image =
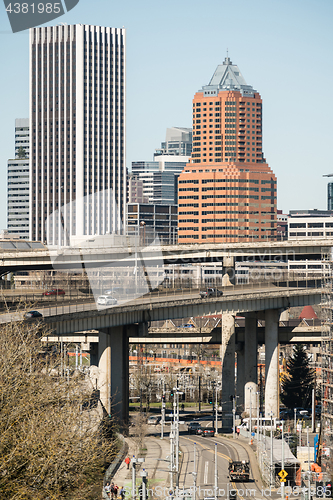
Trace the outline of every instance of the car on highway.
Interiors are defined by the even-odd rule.
[[[218,297],[223,295],[223,292],[215,288],[206,288],[208,289],[199,292],[199,294],[201,298]]]
[[[109,295],[100,295],[97,300],[97,304],[102,305],[113,305],[117,304],[117,299]]]
[[[177,327],[180,328],[194,328],[194,325],[189,323],[187,324],[183,324]]]
[[[213,427],[206,427],[202,429],[202,436],[206,437],[207,436],[214,436],[215,432],[215,431]]]
[[[187,429],[189,434],[201,434],[202,430],[200,423],[195,421],[191,421],[190,423],[189,421],[188,427]]]
[[[37,318],[43,317],[43,315],[38,311],[32,310],[34,311],[29,311],[25,313],[25,317],[26,319]]]
[[[44,291],[42,295],[44,296],[65,295],[65,291],[62,289],[51,289],[51,290]]]

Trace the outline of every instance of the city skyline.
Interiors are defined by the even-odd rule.
[[[332,125],[330,121],[331,103],[322,104],[320,98],[309,98],[317,87],[326,88],[331,80],[333,72],[331,60],[332,36],[329,26],[333,11],[332,3],[325,1],[319,5],[312,1],[297,3],[256,1],[249,12],[244,1],[234,6],[224,1],[212,3],[214,15],[198,13],[199,2],[185,2],[181,5],[170,3],[170,9],[161,16],[159,5],[147,2],[139,6],[134,2],[112,5],[103,0],[93,10],[86,0],[82,0],[75,10],[62,17],[61,21],[69,24],[82,23],[119,27],[126,25],[127,36],[127,168],[136,159],[146,160],[159,142],[166,128],[174,126],[191,127],[191,102],[194,94],[206,80],[206,76],[217,63],[222,63],[228,47],[230,59],[235,60],[255,88],[259,87],[265,104],[263,109],[265,128],[263,149],[278,180],[278,208],[285,212],[298,208],[326,208],[327,179],[321,177],[332,170],[328,163],[330,138],[332,134]],[[1,122],[2,146],[1,150],[3,169],[12,155],[13,145],[12,132],[16,118],[28,115],[28,37],[26,32],[14,35],[9,33],[9,22],[4,16],[0,21],[0,38],[2,45],[1,63],[6,77],[1,85],[3,118]],[[316,79],[308,72],[311,64],[326,68]],[[233,23],[225,23],[226,19],[237,19],[237,37],[235,37]],[[187,48],[185,57],[175,57],[181,46]],[[5,201],[0,225],[3,229],[6,225]],[[198,39],[194,37],[199,25],[202,36]],[[170,27],[173,34],[170,38]]]

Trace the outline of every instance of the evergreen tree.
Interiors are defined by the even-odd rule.
[[[281,402],[288,408],[292,409],[296,407],[308,408],[311,404],[312,390],[314,386],[315,371],[310,366],[307,354],[303,345],[297,344],[293,348],[292,356],[288,358],[286,369],[287,369],[287,373],[282,380],[282,384]]]

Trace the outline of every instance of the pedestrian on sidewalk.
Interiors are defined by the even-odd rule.
[[[111,493],[111,498],[113,499],[116,497],[114,496],[115,490],[115,486],[113,482],[112,481],[110,489]]]
[[[125,458],[125,464],[127,465],[127,469],[129,469],[130,459],[128,456]]]
[[[123,485],[120,490],[120,494],[121,500],[124,500],[125,498],[125,493],[126,493]]]
[[[237,437],[239,437],[240,433],[240,429],[241,428],[237,427],[236,428]]]
[[[118,489],[119,489],[117,485],[114,485],[114,496],[115,500],[117,500],[118,496]]]
[[[104,488],[106,493],[109,498],[110,498],[110,494],[111,490],[110,482],[107,482]]]

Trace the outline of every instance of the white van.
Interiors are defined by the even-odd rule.
[[[260,432],[263,428],[266,431],[270,431],[273,427],[273,431],[279,429],[281,425],[281,421],[276,418],[264,418],[265,417],[259,418],[259,420]],[[250,429],[250,418],[244,418],[241,425],[237,428],[242,429],[249,431]],[[251,427],[252,427],[252,431],[256,431],[257,429],[257,420],[256,418],[252,418]]]

